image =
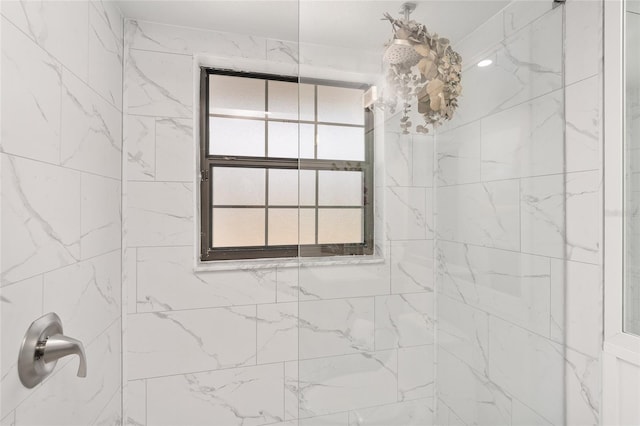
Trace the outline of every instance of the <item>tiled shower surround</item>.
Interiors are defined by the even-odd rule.
[[[229,66],[246,59],[264,62],[295,76],[299,67],[328,70],[336,77],[345,72],[362,74],[363,82],[376,82],[381,72],[377,52],[365,53],[251,37],[187,29],[138,21],[126,22],[125,123],[125,145],[128,153],[127,286],[129,290],[128,341],[128,421],[133,424],[206,424],[209,418],[226,425],[292,424],[317,424],[355,424],[365,422],[430,424],[432,420],[434,373],[431,174],[433,146],[431,137],[383,133],[382,115],[376,116],[376,163],[377,259],[369,263],[274,266],[235,270],[194,272],[193,234],[194,224],[193,180],[196,173],[193,149],[193,53],[228,58]],[[381,212],[385,210],[395,212],[385,223]]]
[[[436,134],[436,168],[437,356],[437,424],[599,425],[600,384],[599,359],[602,341],[601,232],[601,161],[602,3],[569,1],[565,10],[542,3],[516,3],[472,33],[458,47],[470,65],[463,74],[465,94],[456,118]],[[489,69],[473,66],[479,59],[489,57],[495,64]]]
[[[304,44],[304,6],[300,6],[301,43],[126,20],[114,9],[97,2],[2,4],[2,240],[22,243],[2,248],[2,343],[0,425],[53,424],[118,424],[121,413],[130,425],[446,425],[594,425],[599,423],[601,326],[601,161],[602,1],[568,0],[566,5],[552,10],[552,2],[514,2],[455,45],[465,60],[464,93],[456,119],[432,135],[401,135],[396,117],[376,110],[375,183],[376,259],[342,263],[233,267],[194,271],[196,207],[194,124],[196,56],[228,68],[248,69],[257,63],[262,71],[299,75],[357,76],[362,82],[382,84],[381,53]],[[14,361],[24,330],[32,320],[49,310],[61,314],[67,333],[86,342],[90,375],[85,381],[74,377],[75,360],[62,362],[53,376],[31,391],[19,384]],[[489,56],[495,65],[478,69],[474,63]]]
[[[121,317],[121,208],[122,78],[123,27],[120,12],[110,4],[97,2],[1,2],[2,57],[2,167],[2,278],[0,292],[1,359],[0,370],[0,425],[78,424],[115,424],[121,417]],[[83,341],[87,354],[88,374],[86,379],[76,378],[77,359],[61,359],[51,376],[33,389],[24,388],[17,375],[17,354],[28,325],[42,314],[54,311],[62,317],[65,334]]]

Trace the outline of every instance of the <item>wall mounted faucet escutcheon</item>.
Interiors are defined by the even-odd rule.
[[[58,359],[70,355],[78,355],[79,359],[78,377],[86,377],[87,371],[85,351],[82,343],[75,339],[63,335],[62,322],[56,313],[48,313],[32,323],[26,333],[22,343],[18,360],[18,371],[21,382],[26,388],[32,388],[42,381],[54,370]]]

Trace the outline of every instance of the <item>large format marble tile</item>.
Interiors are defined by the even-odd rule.
[[[600,266],[583,263],[559,260],[551,260],[552,287],[551,300],[551,337],[556,341],[596,359],[600,356],[602,346],[603,324],[602,309],[603,303],[602,274]]]
[[[567,1],[566,8],[565,50],[566,54],[565,61],[566,65],[565,76],[566,84],[571,84],[596,74],[602,69],[603,45],[602,41],[603,19],[603,3],[596,1],[577,1]]]
[[[597,264],[600,260],[601,239],[600,211],[601,177],[599,171],[569,173],[565,176],[556,175],[526,179],[522,179],[521,184],[522,212],[522,250],[531,253],[560,258]]]
[[[523,252],[558,258],[563,258],[565,254],[565,237],[566,233],[565,218],[565,179],[562,174],[522,179],[520,184],[521,196],[521,248]]]
[[[43,312],[56,312],[63,322],[65,333],[86,343],[90,342],[110,324],[121,315],[121,252],[117,250],[110,253],[103,255],[45,274],[43,290]]]
[[[194,54],[209,54],[221,57],[238,57],[254,59],[264,59],[266,52],[266,39],[249,35],[237,34],[167,25],[157,23],[133,20],[129,20],[126,24],[126,31],[127,41],[130,47],[141,50],[189,55]]]
[[[349,411],[348,426],[372,425],[379,426],[424,426],[433,424],[432,399],[420,399],[412,401],[402,402]],[[330,424],[322,423],[322,426],[326,426]]]
[[[480,155],[481,143],[481,135],[480,120],[463,126],[448,131],[438,132],[437,137],[436,152],[437,164],[437,173],[436,178],[439,186],[454,185],[459,184],[480,182],[481,178],[481,159]]]
[[[50,53],[63,65],[86,82],[88,73],[89,31],[89,1],[7,1],[2,3],[2,14],[41,47]]]
[[[384,296],[377,296],[375,310],[375,344],[376,350],[431,344],[434,342],[434,300],[433,293],[420,293]]]
[[[299,302],[299,326],[300,330],[299,345],[299,358],[303,359],[346,354],[362,351],[374,351],[374,318],[375,306],[373,297],[361,298],[339,299],[332,300]]]
[[[393,127],[384,133],[384,144],[385,150],[384,159],[385,181],[386,185],[391,186],[412,186],[413,152],[412,135],[407,135],[398,133],[398,128]]]
[[[121,326],[120,321],[114,321],[110,327],[92,342],[85,342],[87,361],[87,377],[83,379],[76,377],[78,362],[75,358],[66,363],[59,363],[52,376],[16,409],[16,416],[17,424],[41,424],[43,419],[47,419],[48,424],[66,425],[91,424],[121,385]]]
[[[0,345],[0,418],[4,418],[11,411],[32,392],[20,383],[17,371],[18,352],[26,331],[31,323],[42,315],[42,303],[43,297],[42,292],[43,280],[41,275],[11,285],[0,288],[0,330],[2,337],[2,345]]]
[[[294,276],[291,277],[291,284],[298,286],[298,297],[302,300],[329,299],[337,298],[360,297],[390,293],[390,264],[387,260],[383,262],[370,264],[352,264],[329,266],[321,266],[301,265],[297,273],[298,284],[294,284]],[[296,275],[295,271],[291,270],[290,275]]]
[[[564,397],[564,375],[565,363],[562,346],[495,317],[490,317],[489,326],[489,378],[502,389],[522,401],[526,401],[527,405],[553,424],[562,424],[564,419],[564,406],[561,402]]]
[[[414,135],[412,137],[412,145],[413,149],[412,158],[412,186],[421,187],[433,187],[434,173],[434,153],[435,137],[433,134],[423,135]],[[431,199],[426,199],[428,204],[432,202]]]
[[[486,372],[488,365],[489,342],[488,337],[488,314],[460,301],[454,300],[444,295],[439,295],[437,300],[438,322],[438,346],[452,354],[476,371],[481,372]]]
[[[299,43],[295,41],[289,41],[273,39],[266,39],[266,58],[268,62],[272,62],[285,63],[293,65],[297,65],[299,62]]]
[[[193,195],[192,184],[182,183],[148,182],[128,182],[128,241],[130,247],[145,246],[159,246],[188,245],[192,244],[194,236],[193,222],[194,218]]]
[[[121,247],[121,181],[83,173],[81,177],[81,238],[80,242],[82,259],[85,259],[117,249]]]
[[[566,107],[566,172],[593,170],[600,168],[601,156],[602,115],[601,106],[601,97],[602,77],[598,75],[568,86],[565,93]]]
[[[92,1],[89,10],[89,43],[88,84],[98,93],[118,109],[122,111],[122,90],[123,42],[123,18],[115,4],[108,1]]]
[[[2,154],[2,284],[14,282],[76,262],[80,257],[80,173],[55,166]]]
[[[0,419],[0,425],[3,426],[16,426],[15,413],[16,412],[11,412],[4,417]]]
[[[602,366],[598,360],[584,355],[571,349],[566,349],[564,356],[565,358],[566,414],[566,424],[573,425],[591,425],[595,426],[601,424],[601,417],[600,408],[602,404],[601,400],[602,396],[601,377]]]
[[[445,350],[438,349],[437,360],[438,396],[449,409],[449,425],[464,425],[473,424],[490,426],[501,425],[509,425],[511,421],[511,412],[512,404],[511,397],[507,395],[501,386],[491,381],[486,375],[476,371]]]
[[[1,102],[2,114],[1,147],[4,152],[57,164],[60,160],[60,102],[61,68],[58,62],[47,53],[41,49],[2,16],[2,95]],[[7,4],[16,2],[2,2],[3,14]]]
[[[299,333],[298,304],[294,302],[270,304],[263,304],[257,305],[257,364],[263,364],[284,361],[297,360],[299,350],[298,337]]]
[[[134,379],[250,365],[256,363],[256,306],[251,306],[240,307],[207,309],[159,313],[149,313],[128,315],[128,371],[129,379]]]
[[[397,401],[397,354],[395,350],[370,353],[364,353],[300,361],[299,370],[300,417],[309,417],[389,403]]]
[[[111,397],[110,401],[107,404],[100,412],[95,420],[90,424],[93,426],[107,426],[122,425],[122,393],[120,387]]]
[[[299,389],[299,364],[297,360],[295,361],[289,361],[284,363],[284,400],[285,420],[298,419],[299,415],[300,396]]]
[[[278,303],[287,302],[293,302],[298,301],[300,288],[299,284],[299,275],[300,269],[297,264],[295,267],[282,267],[280,266],[276,267],[276,300]],[[312,296],[313,300],[319,296]]]
[[[463,77],[465,92],[452,126],[468,123],[547,93],[561,88],[563,83],[562,74],[563,47],[562,38],[562,9],[556,9],[515,33],[495,46],[485,45],[474,52],[477,59],[468,58],[473,63],[480,59],[490,58],[494,61],[491,66],[483,68],[472,66],[463,71]],[[494,42],[499,37],[494,37]],[[475,52],[485,52],[480,54]]]
[[[440,282],[440,292],[456,300],[471,305],[542,335],[549,336],[550,319],[550,270],[549,259],[515,252],[480,247],[442,241],[439,245],[438,256],[438,270]]]
[[[147,381],[147,423],[151,425],[164,425],[171,426],[181,424],[194,426],[215,424],[248,426],[267,424],[284,420],[283,405],[283,369],[281,364],[266,365],[229,369],[221,371],[206,372],[151,379]]]
[[[61,114],[61,164],[67,167],[119,179],[121,175],[122,128],[122,115],[116,108],[99,96],[84,83],[68,71],[64,70],[62,80],[63,84]]]
[[[485,181],[562,173],[564,168],[564,92],[556,91],[550,94],[487,117],[481,120],[481,147],[482,180]]]
[[[159,181],[180,181],[193,182],[195,174],[195,161],[194,157],[195,141],[193,137],[192,121],[189,119],[174,119],[166,118],[157,120],[155,128],[156,142],[156,163],[155,178]]]
[[[413,241],[391,241],[391,293],[410,293],[431,291],[434,287],[433,264],[433,240],[417,240]]]
[[[275,302],[276,273],[273,269],[267,268],[263,269],[207,272],[194,272],[194,252],[192,247],[142,247],[137,249],[137,297],[128,303],[137,303],[137,312],[180,310],[222,306],[244,305]]]
[[[586,172],[574,173],[567,173],[566,178],[566,224],[567,259],[595,264],[601,263],[602,215],[602,176],[600,170]]]
[[[127,313],[137,313],[137,282],[136,278],[137,274],[137,248],[126,248],[122,251],[124,253],[122,266],[123,270],[123,275],[122,279],[123,285],[123,289],[126,293],[122,295],[127,297],[126,301]]]
[[[505,36],[509,36],[522,28],[527,26],[551,10],[552,10],[554,5],[548,2],[530,1],[518,1],[509,3],[502,11],[504,23],[503,25]]]
[[[130,426],[145,426],[147,423],[147,414],[146,410],[147,398],[147,384],[146,380],[135,380],[133,381],[128,381],[126,388],[126,418],[125,425]]]
[[[533,425],[546,426],[552,426],[552,424],[546,419],[541,416],[526,405],[521,402],[517,399],[513,398],[512,401],[512,426],[529,426]]]
[[[385,216],[387,237],[391,240],[419,240],[430,238],[434,229],[433,225],[431,198],[427,203],[427,191],[431,193],[430,189],[414,187],[387,187],[385,193],[385,211],[389,213]]]
[[[398,401],[405,401],[423,398],[430,398],[434,396],[436,387],[435,378],[435,349],[434,345],[426,345],[407,348],[400,348],[398,351]]]
[[[438,188],[437,193],[438,219],[438,234],[441,239],[512,250],[520,249],[519,192],[519,182],[515,180],[509,180]]]
[[[153,117],[149,117],[130,115],[125,115],[124,120],[124,145],[127,150],[127,179],[137,181],[150,181],[155,180],[156,166],[156,119]]]
[[[127,113],[151,116],[180,117],[189,118],[192,114],[193,88],[192,57],[181,55],[144,51],[132,49],[126,59],[125,74],[126,83],[125,88],[125,94],[128,106]]]

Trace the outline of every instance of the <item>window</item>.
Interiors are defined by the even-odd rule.
[[[306,80],[299,84],[298,78],[201,68],[200,160],[201,164],[201,257],[202,261],[307,256],[363,255],[373,253],[373,136],[372,113],[362,107],[362,95],[367,86],[329,81]]]

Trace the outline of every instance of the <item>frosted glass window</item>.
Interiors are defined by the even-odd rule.
[[[218,114],[251,117],[265,117],[265,80],[219,75],[211,75],[209,82],[209,100],[210,98],[209,111],[210,114]]]
[[[300,158],[313,158],[314,154],[314,126],[311,124],[303,124],[280,122],[269,122],[268,149],[268,156],[272,157],[291,158],[298,158],[300,149]]]
[[[360,89],[326,86],[318,86],[318,121],[323,122],[342,123],[349,124],[364,125],[364,109],[362,105],[362,98],[364,91]]]
[[[371,112],[362,107],[363,90],[333,86],[331,82],[309,79],[302,83],[295,77],[240,73],[201,68],[201,81],[208,86],[199,106],[210,112],[199,128],[207,137],[202,140],[199,170],[204,170],[200,186],[204,202],[201,216],[200,259],[206,261],[300,256],[373,255],[373,206],[362,196],[374,186],[367,171],[372,167],[369,151],[370,138],[365,138],[365,122],[370,123]]]
[[[269,172],[269,205],[276,205],[297,206],[299,197],[302,205],[315,205],[315,171],[310,170],[272,169]],[[300,185],[300,193],[299,190],[299,183]]]
[[[365,161],[364,129],[356,127],[318,125],[317,152],[317,159],[329,159]]]
[[[299,244],[303,245],[308,244],[316,244],[315,232],[316,228],[316,210],[308,208],[303,208],[298,210],[299,212]]]
[[[313,125],[309,124],[299,124],[299,158],[314,158],[315,144],[315,129]]]
[[[300,205],[305,206],[310,206],[315,205],[316,201],[316,170],[300,170],[298,180],[299,178],[299,186],[300,184],[299,195]]]
[[[358,206],[362,205],[363,199],[362,191],[363,181],[363,173],[358,171],[318,171],[319,175],[318,180],[319,204],[327,206]]]
[[[270,118],[309,121],[313,121],[315,116],[314,105],[314,86],[306,84],[299,84],[291,82],[269,81],[268,109]]]
[[[271,169],[269,172],[269,205],[277,205],[298,206],[298,171],[296,170]]]
[[[268,245],[298,245],[298,208],[293,208],[291,209],[269,209],[268,216],[269,214],[268,239]]]
[[[354,243],[360,243],[363,241],[362,220],[362,209],[318,209],[318,243],[323,244]]]
[[[254,168],[214,167],[212,170],[212,197],[213,205],[265,205],[265,170]]]
[[[212,214],[212,238],[214,247],[265,246],[265,208],[214,208]]]
[[[210,117],[209,152],[210,155],[261,156],[265,156],[265,122],[260,120],[252,120],[228,118]]]
[[[280,209],[269,209],[268,245],[284,245],[315,244],[315,210],[311,209]]]

